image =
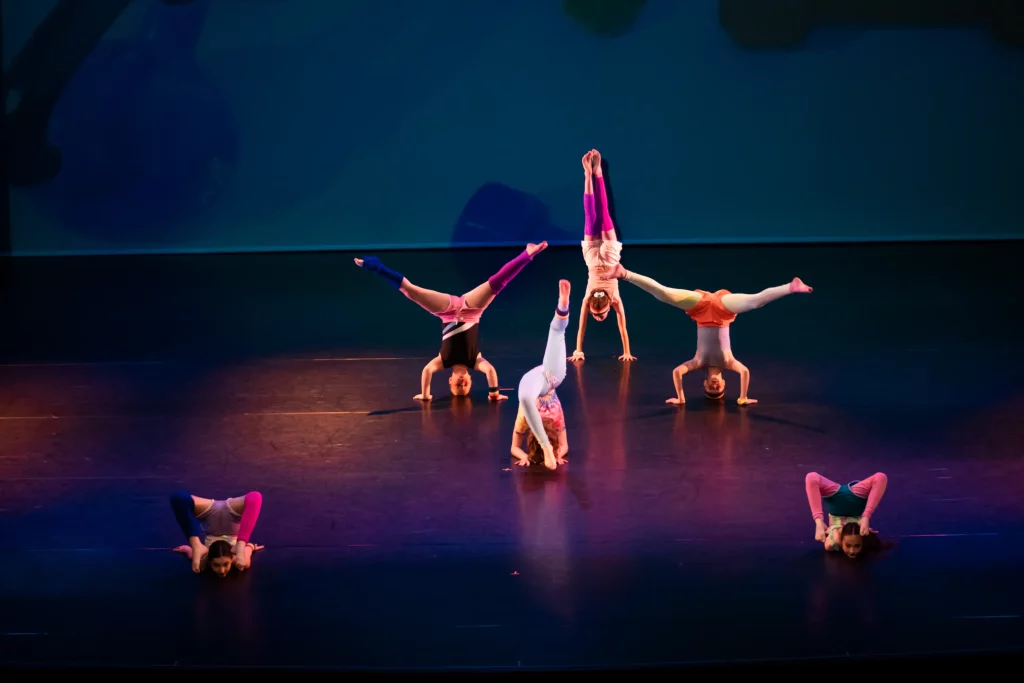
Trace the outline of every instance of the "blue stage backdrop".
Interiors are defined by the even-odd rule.
[[[756,46],[761,17],[729,27],[726,14],[776,11],[775,22],[799,2],[721,3],[710,0],[428,0],[89,0],[70,19],[43,21],[57,5],[53,0],[4,1],[5,67],[17,77],[7,95],[9,124],[17,151],[10,189],[14,254],[224,251],[498,245],[541,239],[575,245],[582,231],[582,153],[596,146],[608,159],[615,214],[625,243],[645,244],[1021,238],[1024,197],[1018,178],[1024,151],[1024,51],[982,27],[860,24],[813,30],[794,45]],[[43,104],[48,86],[57,93],[50,113]],[[59,71],[73,66],[73,76],[58,88]],[[82,49],[91,30],[99,41]]]

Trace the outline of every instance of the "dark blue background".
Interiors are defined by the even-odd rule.
[[[853,28],[815,31],[799,50],[752,51],[738,47],[720,25],[716,1],[651,0],[629,6],[602,31],[598,21],[555,1],[391,0],[198,0],[182,8],[135,0],[76,75],[52,116],[50,137],[62,150],[64,165],[59,177],[41,186],[12,189],[14,253],[238,250],[519,243],[536,237],[573,244],[582,228],[580,155],[597,146],[610,161],[617,216],[626,243],[833,241],[1021,236],[1024,202],[1014,177],[1024,146],[1023,52],[994,41],[986,30],[967,28]],[[54,3],[38,0],[4,2],[7,63]]]

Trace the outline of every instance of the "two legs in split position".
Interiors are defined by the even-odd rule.
[[[356,265],[375,273],[408,298],[442,321],[440,353],[424,367],[421,374],[420,393],[414,396],[414,400],[431,401],[431,380],[434,373],[447,368],[452,370],[449,382],[451,393],[456,396],[468,395],[472,385],[470,369],[484,373],[488,382],[489,400],[496,401],[507,399],[500,392],[496,369],[481,354],[478,347],[479,323],[483,313],[493,300],[534,257],[548,246],[546,242],[538,244],[528,244],[525,250],[480,285],[460,296],[430,290],[413,284],[401,274],[387,267],[377,258],[354,259]]]
[[[797,277],[787,284],[766,289],[756,294],[739,294],[720,289],[713,293],[701,290],[690,290],[669,288],[648,277],[626,270],[620,263],[606,276],[623,279],[646,291],[659,300],[683,310],[698,326],[697,349],[693,358],[677,367],[673,372],[673,381],[676,395],[665,402],[677,405],[685,404],[683,377],[690,372],[705,369],[704,390],[708,399],[723,399],[725,391],[725,381],[722,375],[723,369],[735,372],[740,376],[740,394],[737,402],[742,406],[758,402],[748,396],[750,371],[732,354],[729,327],[738,315],[761,307],[768,303],[793,293],[809,293],[814,291]]]

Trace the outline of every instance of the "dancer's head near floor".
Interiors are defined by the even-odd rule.
[[[454,365],[449,380],[449,384],[451,392],[453,396],[465,396],[469,394],[472,386],[472,379],[468,367],[461,365]]]
[[[607,318],[611,309],[611,299],[607,292],[596,290],[589,295],[588,300],[588,309],[592,317],[597,321],[602,321]]]
[[[706,398],[713,400],[720,400],[724,398],[726,383],[720,367],[711,366],[707,368],[707,373],[704,382],[704,390]]]
[[[882,549],[882,544],[876,532],[872,531],[862,536],[860,530],[860,524],[856,522],[849,522],[840,529],[840,550],[848,557],[852,559],[873,554]]]
[[[526,447],[525,449],[531,465],[540,466],[544,466],[544,453],[541,445],[531,430],[527,435]],[[543,428],[551,445],[556,448],[559,441],[559,430],[556,425],[555,421],[549,418],[542,418],[542,424]]]
[[[220,578],[227,577],[234,565],[234,556],[232,547],[227,541],[219,540],[212,543],[206,556],[206,567],[209,572]]]

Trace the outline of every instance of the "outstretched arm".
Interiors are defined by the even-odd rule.
[[[748,368],[736,359],[733,359],[724,365],[728,369],[738,373],[740,377],[740,395],[737,401],[739,405],[749,405],[756,404],[757,400],[748,397],[748,392],[750,381],[750,372]]]
[[[578,361],[584,360],[583,343],[587,326],[588,302],[591,291],[588,286],[587,294],[584,297],[581,307],[580,314],[580,319],[578,327],[578,332],[575,351],[567,360]]]
[[[498,374],[494,366],[481,356],[478,360],[474,369],[485,374],[487,379],[489,392],[488,395],[490,401],[496,401],[507,400],[507,396],[500,393]]]
[[[529,463],[529,457],[523,448],[525,440],[525,434],[519,432],[514,429],[512,438],[511,453],[514,458],[516,458],[516,465],[525,466]]]
[[[623,347],[623,353],[618,359],[622,361],[631,361],[636,359],[630,351],[629,339],[626,324],[626,316],[621,299],[612,303],[612,308],[616,311],[618,326]]]
[[[443,362],[439,355],[426,364],[421,373],[421,393],[414,396],[414,400],[429,401],[432,399],[430,388],[433,374],[443,368]]]

